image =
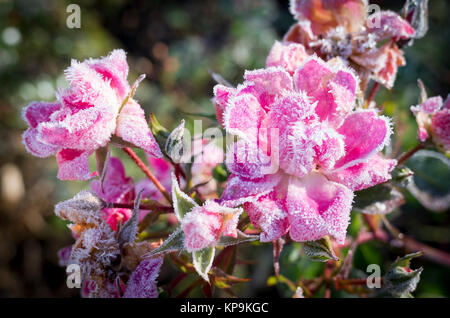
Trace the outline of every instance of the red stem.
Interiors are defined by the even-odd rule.
[[[398,156],[397,163],[398,166],[403,164],[404,163],[418,151],[425,148],[425,145],[421,143],[415,146],[415,147],[404,153],[399,157]]]
[[[124,152],[129,156],[151,181],[153,182],[156,187],[164,196],[171,204],[172,200],[170,196],[167,192],[165,188],[152,173],[142,160],[141,160],[131,148],[127,147],[123,148]]]

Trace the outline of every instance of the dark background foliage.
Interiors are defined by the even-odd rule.
[[[56,163],[54,158],[40,159],[27,154],[21,142],[21,133],[27,127],[20,117],[21,108],[33,100],[54,100],[54,89],[64,86],[63,71],[74,57],[79,60],[106,55],[113,48],[122,48],[128,52],[131,83],[142,72],[148,77],[139,88],[137,98],[148,112],[154,112],[165,126],[173,128],[181,117],[193,118],[182,113],[214,113],[210,100],[214,83],[208,71],[215,71],[234,84],[241,82],[244,70],[263,67],[266,56],[275,39],[280,39],[294,21],[288,10],[288,1],[262,0],[150,1],[98,0],[94,1],[20,0],[0,0],[0,297],[78,297],[78,291],[66,288],[64,269],[59,267],[56,253],[58,249],[72,243],[72,238],[64,223],[53,216],[53,207],[56,202],[69,198],[88,184],[81,182],[62,182],[56,179]],[[397,139],[392,152],[397,153],[416,145],[416,127],[408,106],[416,104],[419,93],[416,83],[418,77],[422,78],[430,95],[446,95],[450,90],[450,26],[448,22],[450,3],[444,0],[432,0],[430,4],[430,28],[427,36],[404,50],[408,65],[400,69],[396,85],[392,91],[381,89],[376,101],[384,104],[385,113],[395,118]],[[409,195],[407,205],[389,215],[389,219],[404,232],[429,245],[450,251],[449,213],[428,211]],[[251,264],[237,266],[236,275],[253,278],[252,283],[235,287],[238,294],[244,296],[292,296],[283,285],[267,286],[267,278],[272,275],[272,246],[258,244],[252,248],[239,248],[239,259],[258,261]],[[424,266],[421,283],[415,295],[419,297],[448,297],[450,293],[450,273],[447,267],[419,259],[414,261],[414,266]],[[298,245],[290,244],[284,250],[281,258],[282,274],[294,280],[299,277],[310,278],[320,274],[324,265],[308,261],[301,253]],[[403,251],[390,248],[380,243],[362,244],[355,255],[355,276],[372,263],[380,264],[384,270]],[[66,6],[73,2],[81,6],[81,29],[66,28]],[[371,1],[387,9],[399,10],[404,1]],[[173,278],[174,268],[169,268],[161,273],[161,283],[167,283]],[[355,213],[350,233],[361,224],[361,216]],[[134,169],[126,167],[129,174],[141,178]],[[214,122],[204,121],[205,128]],[[342,293],[335,296],[350,296]]]

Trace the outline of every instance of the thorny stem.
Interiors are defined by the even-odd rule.
[[[418,151],[425,148],[425,144],[423,143],[419,143],[419,144],[415,146],[415,147],[404,153],[397,158],[397,165],[399,166],[403,164]]]
[[[141,160],[131,148],[127,147],[123,148],[124,151],[136,164],[144,173],[154,184],[156,187],[171,204],[172,200],[165,188],[152,173],[142,160]]]

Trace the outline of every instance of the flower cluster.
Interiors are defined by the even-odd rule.
[[[29,152],[40,157],[55,155],[59,166],[58,177],[64,180],[99,178],[90,182],[91,191],[82,191],[73,198],[55,205],[55,214],[68,223],[76,243],[59,251],[60,265],[78,264],[83,282],[82,295],[93,297],[155,297],[159,295],[157,280],[165,254],[171,253],[172,262],[184,272],[164,290],[168,292],[190,273],[198,272],[206,296],[212,293],[209,283],[230,291],[233,283],[243,281],[219,266],[234,259],[228,248],[217,248],[255,241],[274,243],[274,272],[279,273],[279,256],[286,239],[304,243],[305,254],[318,261],[338,260],[332,247],[340,248],[346,243],[350,214],[358,198],[377,186],[385,196],[358,208],[365,213],[388,213],[404,202],[402,194],[394,189],[391,172],[406,161],[416,150],[396,159],[382,152],[391,142],[392,122],[378,110],[371,97],[364,101],[367,84],[371,79],[392,89],[398,67],[406,63],[400,46],[416,36],[416,31],[409,22],[390,10],[367,16],[368,4],[363,0],[291,0],[291,12],[298,21],[280,42],[275,42],[268,54],[264,68],[244,72],[243,82],[235,87],[219,84],[214,87],[213,103],[218,122],[234,140],[222,148],[217,141],[195,135],[192,163],[178,163],[179,155],[184,156],[184,121],[171,133],[153,118],[149,124],[141,107],[133,97],[141,77],[131,88],[127,81],[128,69],[124,51],[115,49],[107,57],[72,63],[65,73],[70,87],[58,91],[55,103],[33,102],[24,109],[23,117],[30,127],[23,133],[23,142]],[[439,150],[450,152],[450,98],[426,97],[423,86],[420,105],[411,107],[419,127],[420,148],[430,135]],[[136,182],[128,174],[120,158],[111,156],[111,145],[121,147],[148,178]],[[137,147],[146,151],[149,167],[128,147]],[[89,171],[88,158],[95,151],[98,171]],[[367,217],[368,224],[376,238],[384,238]],[[180,254],[186,250],[193,263]],[[397,295],[403,295],[396,286],[391,286]],[[403,171],[396,171],[398,185]],[[222,254],[214,263],[216,250]]]

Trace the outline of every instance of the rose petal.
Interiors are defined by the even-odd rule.
[[[119,115],[117,122],[116,134],[124,140],[129,142],[143,149],[149,155],[157,158],[162,157],[161,151],[153,135],[145,118],[145,114],[139,104],[133,100],[130,100],[123,108]]]
[[[216,115],[218,121],[223,127],[224,123],[224,112],[231,98],[235,93],[236,89],[231,87],[224,86],[224,85],[219,84],[214,87],[214,95],[213,102],[215,107]]]
[[[225,189],[220,199],[223,205],[232,207],[237,206],[246,202],[250,202],[255,200],[259,197],[272,191],[275,186],[279,183],[281,179],[281,175],[277,174],[267,175],[261,178],[255,179],[249,179],[243,178],[237,175],[232,174],[229,178]]]
[[[305,48],[302,44],[292,43],[283,43],[276,41],[272,47],[266,60],[266,66],[268,67],[275,66],[273,67],[279,66],[283,68],[291,75],[292,75],[298,67],[302,65],[303,62],[309,55],[306,53]]]
[[[375,34],[378,40],[384,40],[382,39],[392,38],[396,40],[403,39],[407,39],[412,37],[415,33],[414,29],[407,21],[400,17],[397,13],[390,11],[380,11],[371,15],[368,19],[367,30],[370,33]]]
[[[318,173],[312,173],[301,179],[293,177],[290,180],[286,200],[286,206],[288,211],[290,224],[290,235],[293,240],[298,241],[312,241],[317,240],[327,235],[333,236],[339,244],[345,242],[346,231],[350,218],[350,214],[353,197],[353,192],[344,186],[327,180],[324,176]]]
[[[244,76],[247,86],[242,87],[240,94],[245,93],[250,93],[256,96],[261,106],[267,111],[269,110],[270,106],[278,95],[284,92],[288,92],[293,90],[293,85],[291,77],[282,67],[269,67],[268,68],[249,71],[245,72]]]
[[[127,79],[128,73],[128,65],[126,59],[126,54],[124,50],[120,49],[112,50],[109,55],[100,59],[92,59],[87,61],[87,64],[97,72],[101,74],[105,80],[110,82],[111,87],[117,91],[118,95],[121,99],[125,98],[130,89]]]
[[[226,130],[230,133],[237,135],[247,141],[254,142],[258,135],[258,131],[266,115],[265,111],[261,108],[260,104],[255,96],[248,94],[243,94],[233,98],[230,103],[225,112],[224,121]]]
[[[353,109],[356,95],[356,89],[358,82],[356,77],[350,70],[340,69],[333,70],[321,60],[313,56],[307,60],[303,66],[296,70],[294,77],[294,81],[297,91],[305,91],[308,96],[312,98],[312,101],[317,101],[316,113],[322,121],[326,121],[335,126],[339,126],[347,114]]]
[[[261,197],[254,203],[245,203],[244,208],[249,216],[251,221],[255,227],[259,227],[262,231],[260,235],[260,242],[268,242],[276,240],[288,232],[289,228],[288,214],[283,208],[283,206],[276,201],[273,194],[269,194]]]
[[[63,149],[57,153],[56,157],[58,166],[59,167],[57,177],[61,180],[88,180],[94,176],[90,173],[88,159],[91,153],[83,151],[71,149]]]
[[[366,15],[366,5],[365,1],[357,0],[317,0],[313,1],[307,0],[290,0],[290,11],[298,21],[309,20],[314,34],[325,34],[329,29],[334,28],[340,25],[345,27],[349,33],[358,32],[363,25]]]
[[[378,184],[382,183],[391,179],[391,175],[390,173],[397,164],[397,160],[386,159],[377,154],[373,156],[366,162],[355,165],[337,172],[332,172],[327,174],[328,178],[334,181],[342,184],[354,191],[356,191],[371,187]]]
[[[346,155],[337,161],[334,169],[343,169],[368,160],[371,156],[381,151],[390,140],[391,131],[389,119],[385,117],[377,115],[375,111],[371,110],[360,110],[349,115],[345,120],[341,127],[337,128],[338,133],[344,136]]]

